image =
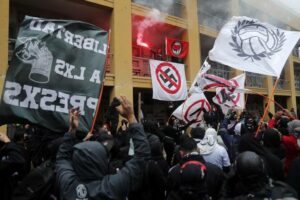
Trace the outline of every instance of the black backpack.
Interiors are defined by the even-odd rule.
[[[47,160],[40,165],[34,169],[26,176],[15,190],[12,196],[12,200],[39,200],[58,199],[51,193],[54,191],[55,179],[55,163],[50,160]]]

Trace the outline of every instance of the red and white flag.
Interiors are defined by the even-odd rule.
[[[185,58],[187,56],[188,52],[188,42],[166,37],[165,42],[166,42],[165,47],[166,45],[166,54],[167,56],[171,56],[179,58]]]
[[[205,112],[210,112],[211,108],[210,104],[203,93],[194,93],[189,97],[188,97],[186,101],[181,104],[173,113],[172,115],[173,115],[179,119],[184,121],[185,123],[189,123],[193,122],[192,126],[195,126],[203,121],[203,116]]]
[[[153,99],[156,99],[166,101],[177,101],[186,99],[187,95],[187,90],[185,73],[185,69],[183,64],[161,61],[153,60],[149,61],[150,65],[151,77],[152,81],[153,95]]]
[[[218,87],[216,90],[216,95],[217,96],[213,97],[213,102],[217,104],[222,108],[222,112],[227,115],[228,110],[233,108],[240,109],[244,109],[244,103],[245,105],[244,96],[245,88],[244,90],[245,78],[245,74],[241,74],[241,75],[235,77],[229,80],[232,86],[228,87]]]
[[[201,92],[208,89],[218,87],[230,87],[231,85],[231,83],[227,80],[221,77],[211,74],[207,74],[207,72],[211,67],[211,65],[205,60],[202,66],[197,74],[189,91],[190,93]]]

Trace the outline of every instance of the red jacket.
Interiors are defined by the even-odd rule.
[[[300,147],[298,147],[297,143],[297,139],[296,137],[292,135],[287,135],[289,136],[282,136],[282,141],[285,147],[286,153],[286,158],[284,164],[284,168],[286,175],[288,171],[288,169],[292,161],[296,158],[300,156]]]

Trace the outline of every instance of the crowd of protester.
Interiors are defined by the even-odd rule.
[[[59,199],[82,200],[98,199],[159,200],[169,200],[236,199],[297,199],[300,194],[300,122],[295,114],[286,109],[278,111],[274,114],[270,113],[268,122],[261,124],[260,131],[256,134],[259,124],[257,114],[246,111],[239,113],[231,109],[226,116],[222,116],[215,108],[213,112],[204,114],[204,120],[198,127],[190,127],[191,123],[182,125],[179,120],[172,118],[163,126],[159,126],[153,119],[145,119],[141,124],[136,120],[132,103],[125,97],[121,97],[114,101],[106,114],[106,122],[95,127],[94,132],[84,133],[77,131],[80,111],[75,108],[71,109],[69,115],[69,130],[65,133],[54,133],[39,126],[27,124],[16,128],[12,138],[0,132],[0,200]],[[119,116],[123,117],[119,124]]]

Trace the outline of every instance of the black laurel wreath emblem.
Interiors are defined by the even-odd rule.
[[[244,51],[242,47],[241,43],[238,42],[239,32],[242,29],[246,27],[251,25],[255,25],[262,26],[262,25],[253,20],[249,21],[250,20],[244,20],[242,21],[238,21],[238,23],[231,32],[232,34],[231,39],[232,37],[232,42],[229,42],[229,45],[233,47],[233,50],[237,52],[237,56],[246,58],[243,60],[246,60],[250,58],[252,62],[262,60],[260,59],[268,57],[267,58],[271,59],[271,55],[272,56],[276,53],[282,50],[282,46],[283,46],[286,39],[284,32],[279,31],[279,29],[268,29],[275,37],[277,41],[275,46],[270,49],[268,50],[270,51],[265,51],[258,54],[250,55],[245,52]]]

